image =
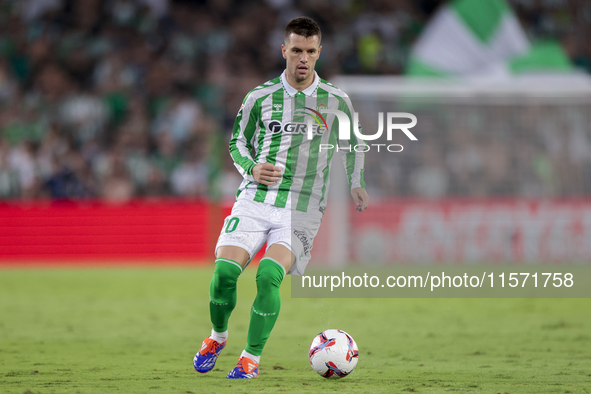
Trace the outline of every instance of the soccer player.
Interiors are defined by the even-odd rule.
[[[256,276],[257,294],[252,307],[246,346],[239,359],[237,366],[226,376],[230,379],[258,377],[258,366],[263,349],[277,319],[280,308],[280,286],[286,274],[302,275],[309,260],[314,238],[317,233],[325,209],[331,158],[340,142],[346,153],[343,157],[353,199],[359,212],[367,208],[369,198],[364,188],[363,173],[363,149],[353,149],[358,144],[352,132],[350,140],[338,140],[338,121],[335,115],[322,116],[322,110],[335,109],[344,112],[353,125],[353,109],[347,95],[331,84],[319,78],[314,69],[321,52],[321,32],[317,23],[309,17],[300,17],[290,21],[286,28],[282,53],[286,61],[286,69],[280,76],[257,87],[247,94],[237,115],[229,148],[236,167],[244,178],[230,216],[226,218],[216,246],[215,270],[210,285],[210,316],[213,327],[210,336],[203,341],[201,348],[194,358],[194,368],[204,374],[212,369],[228,338],[228,320],[236,304],[237,295],[236,284],[238,278],[265,242],[268,248],[259,264]],[[307,117],[314,117],[313,133],[308,133]]]

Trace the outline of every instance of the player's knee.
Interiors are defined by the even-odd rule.
[[[219,265],[216,265],[216,268],[215,273],[219,279],[220,281],[227,282],[236,281],[237,277],[234,273],[224,269],[219,269]]]
[[[215,287],[228,287],[235,286],[238,278],[241,272],[240,268],[225,261],[217,261],[214,272],[214,281],[217,286]]]
[[[282,281],[281,278],[276,278],[278,277],[270,275],[267,273],[257,273],[256,279],[257,289],[264,290],[276,288],[278,289],[280,286]]]
[[[276,262],[268,259],[263,259],[260,264],[258,269],[256,278],[257,288],[260,290],[274,289],[278,289],[282,282],[284,275],[284,271],[283,267]]]
[[[216,288],[220,288],[222,289],[235,286],[237,282],[237,279],[226,273],[214,273],[214,280],[215,286]]]

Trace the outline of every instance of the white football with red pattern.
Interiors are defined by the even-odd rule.
[[[356,366],[358,361],[358,348],[356,343],[351,336],[344,331],[335,329],[329,329],[317,335],[311,343],[309,353],[309,360],[312,367],[320,376],[327,378],[341,378],[351,373]]]

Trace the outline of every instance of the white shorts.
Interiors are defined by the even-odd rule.
[[[231,214],[225,220],[215,250],[217,257],[217,249],[221,246],[238,246],[247,251],[250,257],[248,264],[266,242],[268,248],[274,244],[282,244],[290,250],[295,257],[295,262],[287,274],[302,275],[309,261],[314,238],[318,231],[322,218],[322,212],[306,213],[244,199],[239,199],[234,203]]]

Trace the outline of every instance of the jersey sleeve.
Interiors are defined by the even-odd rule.
[[[350,120],[350,133],[351,137],[348,142],[350,146],[345,155],[342,156],[349,185],[351,189],[361,187],[365,189],[364,174],[364,157],[365,159],[364,149],[358,149],[360,152],[355,151],[355,146],[364,145],[366,143],[362,140],[358,140],[354,132],[355,122],[356,120],[353,115],[355,113],[351,102],[348,96],[345,94],[341,102],[338,109],[346,113]],[[359,124],[359,130],[361,133],[361,128]]]
[[[237,114],[234,125],[231,139],[229,145],[229,150],[236,167],[242,176],[249,181],[255,182],[252,174],[252,170],[256,163],[255,163],[251,153],[253,148],[253,139],[259,118],[260,111],[259,106],[254,98],[250,94],[245,97],[242,105]]]

